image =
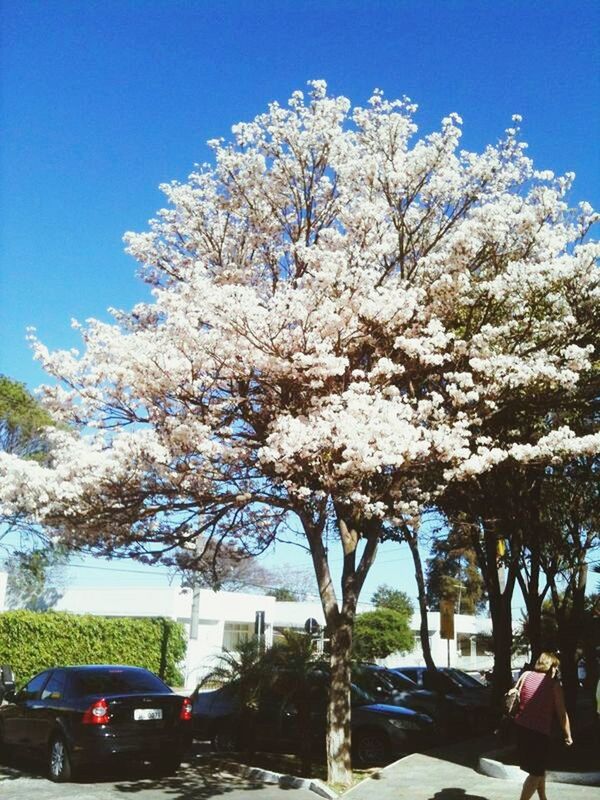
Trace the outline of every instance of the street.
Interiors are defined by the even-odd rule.
[[[214,764],[203,761],[202,756],[194,756],[190,763],[182,766],[176,775],[168,777],[154,777],[148,767],[143,766],[122,768],[83,776],[76,782],[59,784],[53,783],[47,779],[40,769],[31,768],[30,764],[7,759],[0,766],[0,797],[4,800],[113,800],[134,797],[145,800],[206,800],[223,796],[230,800],[283,800],[284,796],[291,800],[314,800],[318,796],[309,790],[284,788],[250,780],[226,771],[215,771]]]

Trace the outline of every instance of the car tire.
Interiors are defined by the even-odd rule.
[[[1,682],[4,684],[9,684],[14,685],[14,675],[12,669],[9,665],[3,665],[1,668]]]
[[[4,763],[5,759],[9,756],[9,746],[6,744],[3,725],[0,721],[0,763]]]
[[[71,780],[73,773],[70,755],[64,737],[59,734],[53,736],[50,742],[48,753],[48,774],[51,781],[58,782],[67,782]]]
[[[390,745],[388,737],[384,732],[374,729],[365,729],[354,734],[353,751],[354,759],[357,764],[364,765],[376,765],[383,764],[389,761],[390,753]]]
[[[215,752],[231,753],[239,750],[239,742],[237,734],[230,727],[222,727],[215,732],[212,739],[212,747]]]
[[[154,771],[160,776],[170,776],[175,774],[180,768],[182,760],[182,756],[164,756],[157,759],[153,762]]]

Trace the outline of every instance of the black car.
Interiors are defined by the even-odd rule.
[[[15,686],[13,675],[11,667],[7,665],[3,665],[0,669],[0,706],[4,698],[8,693],[14,690]]]
[[[433,672],[429,672],[425,666],[413,667],[396,667],[394,671],[399,673],[413,681],[418,686],[432,691],[443,692],[449,694],[460,695],[472,698],[475,703],[486,703],[491,696],[489,688],[475,678],[463,671],[455,668],[442,667]]]
[[[362,664],[353,666],[353,680],[361,687],[377,698],[380,702],[407,707],[432,716],[441,739],[448,740],[471,735],[473,726],[477,724],[478,710],[481,704],[473,701],[470,697],[454,692],[454,687],[445,683],[446,678],[442,678],[443,688],[448,690],[425,688],[414,683],[412,679],[398,671],[375,665]]]
[[[466,735],[480,734],[492,730],[497,720],[491,706],[491,693],[489,689],[472,677],[460,670],[452,668],[439,668],[435,671],[429,672],[425,666],[414,667],[397,667],[392,671],[412,680],[420,688],[428,690],[437,694],[439,698],[463,713],[463,730]]]
[[[190,699],[176,694],[157,676],[145,669],[127,666],[94,665],[49,669],[35,676],[19,692],[9,691],[5,699],[10,702],[0,708],[0,750],[8,749],[18,754],[24,752],[46,762],[50,780],[67,782],[78,768],[106,761],[118,756],[151,761],[161,772],[170,773],[177,769],[192,740],[192,705]]]
[[[351,722],[353,755],[357,762],[363,764],[383,763],[400,754],[429,747],[435,742],[436,732],[431,717],[406,708],[387,704],[378,700],[357,686],[351,685]],[[286,687],[282,692],[275,679],[268,691],[263,692],[252,714],[251,723],[252,742],[254,747],[265,750],[298,749],[301,736],[296,696]],[[227,686],[220,689],[208,692],[196,690],[192,696],[194,721],[194,734],[198,739],[211,740],[217,750],[240,749],[242,745],[239,710],[235,686]],[[314,748],[322,747],[325,739],[328,692],[328,676],[317,671],[311,681],[310,696],[310,730]]]
[[[352,665],[352,680],[359,687],[380,701],[408,708],[434,716],[439,699],[435,693],[418,687],[412,680],[384,667],[372,664],[360,663]]]

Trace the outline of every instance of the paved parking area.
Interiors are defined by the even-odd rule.
[[[410,800],[515,800],[519,798],[522,784],[518,782],[493,778],[479,774],[473,767],[472,754],[481,750],[480,743],[464,743],[425,754],[413,754],[387,767],[344,794],[343,800]],[[551,800],[599,800],[600,791],[598,787],[553,783],[547,784],[547,793]]]
[[[154,777],[149,766],[132,766],[83,776],[81,780],[66,784],[54,784],[29,765],[11,760],[0,765],[0,800],[125,800],[130,797],[139,800],[209,800],[215,797],[230,800],[317,800],[318,795],[306,789],[285,788],[249,780],[224,768],[216,767],[214,759],[208,759],[197,751],[175,776],[164,778]],[[385,768],[347,792],[340,800],[455,800],[516,800],[520,794],[521,783],[492,778],[479,774],[474,768],[477,753],[481,750],[481,741],[473,740],[423,754],[413,754]],[[549,783],[548,794],[552,800],[599,800],[600,788]]]
[[[149,768],[136,766],[128,769],[112,770],[110,774],[104,773],[85,775],[80,781],[64,784],[54,784],[27,765],[10,760],[0,765],[0,800],[124,800],[129,797],[138,800],[208,800],[213,797],[225,800],[306,800],[317,800],[317,795],[306,789],[287,789],[248,780],[240,776],[224,771],[216,771],[213,764],[202,763],[202,758],[197,756],[174,776],[166,778],[154,777]]]

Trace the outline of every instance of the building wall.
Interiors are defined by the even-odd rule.
[[[477,641],[492,634],[491,618],[467,615],[454,615],[454,639],[450,640],[442,639],[440,635],[440,614],[436,612],[428,612],[429,639],[433,660],[438,667],[450,666],[469,671],[486,670],[493,665],[493,655],[481,653],[481,646],[477,649]],[[413,615],[410,626],[415,635],[415,645],[411,653],[395,653],[380,662],[386,666],[392,667],[409,666],[423,666],[425,662],[420,644],[419,633],[420,619]],[[459,644],[467,646],[458,647]]]
[[[107,616],[166,616],[182,623],[189,637],[186,659],[182,666],[185,677],[185,688],[191,690],[211,668],[224,646],[235,650],[235,643],[242,638],[253,635],[256,613],[261,610],[265,615],[265,644],[269,648],[278,632],[287,627],[303,630],[306,620],[313,618],[324,629],[324,616],[320,602],[277,602],[274,598],[265,595],[214,591],[205,588],[199,591],[199,616],[197,637],[193,637],[191,629],[192,590],[176,587],[154,588],[74,588],[67,589],[55,608],[82,614],[86,613]],[[455,615],[455,638],[448,643],[440,638],[440,614],[432,611],[428,616],[431,649],[435,663],[440,666],[447,666],[449,650],[451,666],[469,670],[488,669],[492,663],[492,657],[476,653],[477,638],[491,633],[491,619],[461,615]],[[382,661],[386,666],[424,665],[418,634],[420,620],[415,615],[410,622],[415,635],[415,647],[411,653],[393,655]],[[0,573],[0,611],[3,607],[7,573]],[[369,604],[359,604],[359,612],[371,609]],[[463,642],[463,653],[456,645]]]

